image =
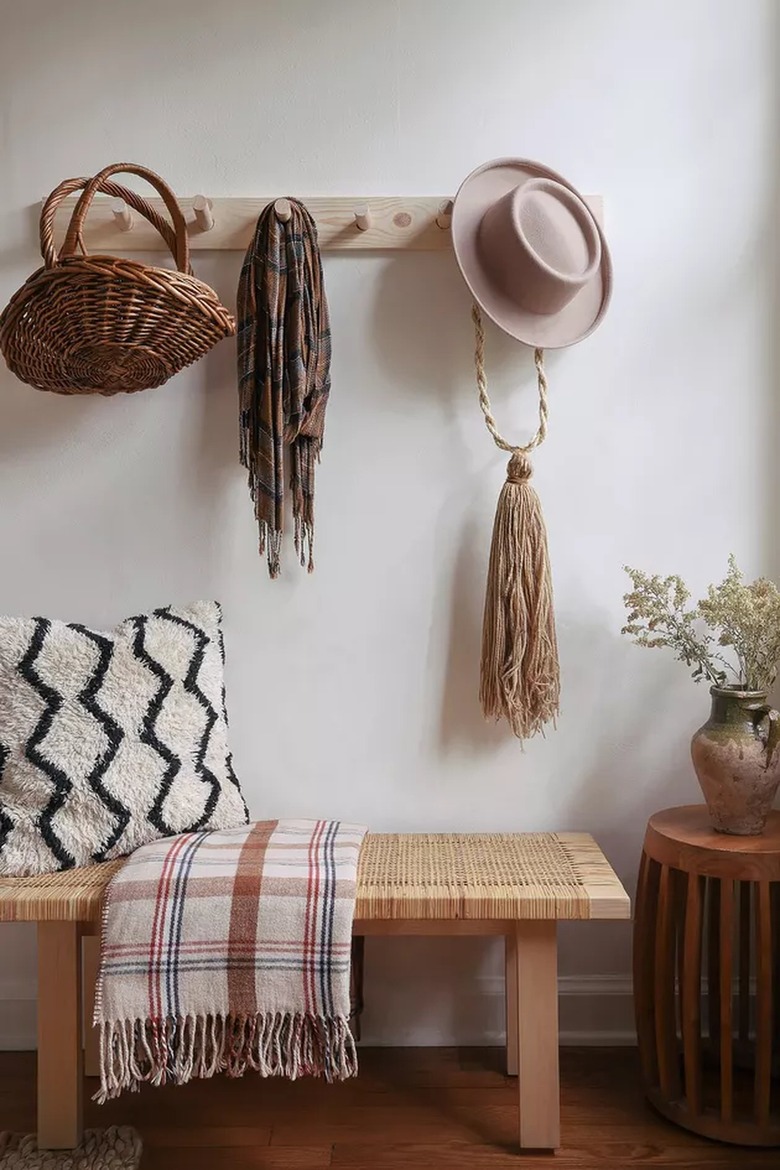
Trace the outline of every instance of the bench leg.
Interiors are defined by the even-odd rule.
[[[520,1148],[555,1149],[560,1143],[560,1110],[556,921],[520,921],[516,925],[517,1046]]]
[[[38,924],[38,1143],[40,1149],[71,1149],[79,1145],[82,1135],[82,1111],[81,952],[80,925],[73,922],[43,922]]]
[[[83,940],[83,1008],[84,1046],[84,1072],[87,1077],[100,1077],[100,1038],[99,1029],[93,1026],[95,993],[100,961],[100,937],[96,935],[85,935]]]
[[[508,1076],[518,1076],[518,999],[517,952],[517,936],[514,930],[505,936],[505,991],[506,1013],[506,1070]]]

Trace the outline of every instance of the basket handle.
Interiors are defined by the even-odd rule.
[[[47,268],[57,262],[53,244],[53,222],[56,209],[66,194],[83,187],[83,191],[73,212],[60,253],[62,258],[74,255],[78,247],[84,253],[83,234],[84,220],[96,192],[101,191],[123,198],[158,230],[170,248],[178,269],[182,272],[190,273],[189,244],[185,219],[174,193],[159,175],[138,164],[118,163],[105,168],[91,179],[66,180],[47,198],[41,217],[41,248]],[[116,172],[133,173],[143,178],[159,192],[171,217],[173,227],[166,222],[143,197],[112,182],[109,177]]]
[[[40,247],[46,268],[52,268],[56,263],[58,258],[53,239],[53,228],[56,212],[62,200],[75,191],[84,189],[90,181],[89,176],[64,180],[45,200],[42,210],[40,224]],[[171,252],[175,255],[176,237],[172,227],[155,209],[136,193],[110,180],[104,180],[100,186],[101,193],[121,198],[152,223],[163,237]],[[86,255],[83,237],[79,234],[76,241],[79,250]],[[64,255],[64,246],[59,255]]]

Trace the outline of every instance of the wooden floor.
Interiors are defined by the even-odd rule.
[[[356,1081],[331,1087],[315,1081],[273,1082],[247,1077],[239,1081],[197,1082],[181,1088],[147,1089],[101,1107],[88,1103],[87,1125],[132,1124],[141,1132],[145,1148],[142,1170],[318,1170],[322,1167],[410,1170],[429,1167],[444,1170],[476,1170],[501,1167],[626,1168],[634,1166],[692,1168],[780,1167],[780,1150],[740,1150],[699,1139],[657,1117],[642,1101],[635,1051],[628,1049],[569,1049],[562,1052],[562,1119],[564,1148],[555,1156],[516,1153],[516,1083],[502,1074],[503,1053],[493,1049],[362,1049],[360,1075]],[[0,1129],[30,1132],[35,1128],[34,1055],[0,1052]],[[88,1082],[90,1096],[96,1082]]]

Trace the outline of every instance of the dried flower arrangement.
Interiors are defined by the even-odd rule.
[[[637,644],[649,647],[668,647],[674,650],[677,658],[693,668],[692,677],[697,681],[705,679],[715,686],[750,691],[766,692],[775,680],[780,660],[780,592],[774,583],[762,577],[746,584],[732,554],[726,576],[719,585],[709,587],[706,597],[690,608],[690,593],[680,576],[652,576],[624,565],[634,588],[623,597],[629,616],[622,632],[633,637]],[[717,647],[729,648],[732,653],[730,660]]]

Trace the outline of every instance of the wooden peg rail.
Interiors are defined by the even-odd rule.
[[[302,199],[316,220],[321,248],[329,250],[406,250],[437,251],[450,249],[451,196],[409,196],[405,197],[319,197]],[[188,223],[191,248],[199,250],[246,250],[259,215],[272,198],[213,198],[197,195],[179,200]],[[89,252],[159,251],[165,247],[161,237],[141,216],[132,216],[131,226],[114,200],[97,196],[87,216],[84,233],[85,244]],[[55,221],[55,240],[61,245],[76,199],[71,197],[60,206]],[[603,197],[589,195],[586,200],[598,221],[603,221]],[[149,199],[164,217],[166,211],[161,199]]]

